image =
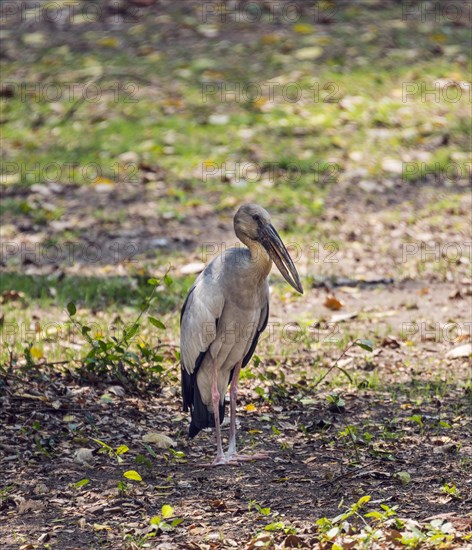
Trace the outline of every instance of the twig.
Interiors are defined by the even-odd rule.
[[[332,366],[326,371],[324,375],[321,376],[318,381],[314,384],[313,388],[316,388],[331,372],[333,369],[337,368],[346,375],[346,376],[352,384],[352,379],[350,375],[348,374],[346,370],[338,366],[337,363],[346,355],[347,351],[353,347],[357,342],[357,340],[353,341],[348,347],[346,347],[342,353],[336,360]]]

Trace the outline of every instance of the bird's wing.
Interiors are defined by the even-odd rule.
[[[250,347],[245,356],[243,360],[242,367],[245,367],[249,362],[251,358],[254,353],[256,347],[261,333],[265,330],[268,322],[269,312],[269,296],[267,291],[266,299],[265,304],[261,310],[261,312],[258,326],[253,339],[251,343]]]
[[[183,305],[181,316],[180,344],[181,356],[181,365],[190,375],[199,367],[205,353],[216,337],[216,329],[218,321],[221,317],[224,305],[224,297],[220,287],[210,274],[203,272],[198,278],[189,293]]]

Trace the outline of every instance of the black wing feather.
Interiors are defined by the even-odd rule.
[[[250,348],[245,356],[243,360],[242,367],[245,367],[249,362],[253,355],[259,339],[260,335],[265,329],[267,326],[269,314],[269,302],[267,299],[266,310],[266,315],[263,322],[261,328],[257,330],[253,340]]]

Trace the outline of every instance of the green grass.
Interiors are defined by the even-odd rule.
[[[147,280],[151,275],[132,278],[111,276],[107,277],[91,277],[69,276],[60,279],[37,275],[31,276],[22,274],[5,272],[0,279],[0,294],[6,291],[13,290],[24,293],[27,305],[31,301],[45,308],[50,306],[63,307],[69,302],[74,302],[81,307],[86,307],[92,310],[103,308],[113,310],[125,305],[131,308],[140,309],[143,300],[149,292],[149,287]],[[157,311],[163,314],[167,313],[180,305],[187,290],[192,283],[193,277],[185,277],[180,279],[175,279],[175,283],[172,288],[160,293],[156,305]]]
[[[66,179],[79,184],[93,184],[97,176],[114,180],[134,174],[119,166],[119,155],[134,150],[145,163],[162,166],[166,170],[168,183],[197,185],[209,192],[220,192],[221,178],[208,179],[202,182],[201,167],[206,160],[229,167],[233,162],[254,163],[260,167],[276,163],[282,175],[289,164],[296,164],[302,174],[294,187],[309,190],[315,197],[320,191],[317,185],[309,185],[315,164],[321,174],[329,159],[334,158],[341,172],[354,166],[367,168],[370,177],[388,177],[381,165],[385,156],[402,159],[410,149],[429,149],[429,143],[448,135],[448,145],[435,149],[424,168],[441,173],[454,151],[467,152],[471,129],[466,122],[469,104],[465,92],[458,102],[425,101],[420,92],[405,99],[401,94],[405,84],[433,86],[438,78],[467,81],[468,67],[445,56],[428,60],[425,49],[421,62],[391,66],[391,59],[380,57],[373,63],[358,66],[346,56],[339,65],[329,60],[330,47],[326,45],[327,60],[313,73],[313,62],[294,61],[293,54],[308,42],[322,41],[315,35],[310,37],[295,34],[288,43],[282,39],[254,54],[254,62],[240,64],[236,47],[227,57],[215,58],[211,49],[200,53],[186,52],[185,61],[165,55],[150,55],[131,60],[124,50],[108,65],[108,50],[97,51],[92,58],[60,50],[52,51],[34,65],[24,67],[27,81],[43,70],[49,75],[51,59],[57,67],[67,63],[67,74],[54,77],[66,87],[69,81],[86,82],[97,68],[110,76],[99,81],[104,91],[99,103],[83,102],[72,118],[65,120],[65,114],[74,104],[65,92],[57,103],[47,102],[40,87],[36,102],[23,102],[20,94],[3,102],[4,138],[11,146],[12,163],[7,170],[18,184],[30,185],[43,179],[53,162],[60,165],[58,181]],[[257,84],[265,94],[255,101],[242,92],[239,98],[223,93],[224,87],[241,86],[243,91],[246,83]],[[120,94],[116,100],[116,82],[125,72],[138,90],[128,100]],[[274,183],[282,198],[290,203],[292,184],[279,177]],[[282,92],[287,82],[296,87],[304,99],[293,103]],[[350,39],[372,56],[376,53],[356,36],[343,35],[344,43]],[[208,82],[216,86],[218,91],[202,100],[202,87]],[[15,82],[19,66],[11,62],[5,79]],[[270,101],[267,82],[279,82],[274,100]],[[250,196],[257,192],[257,184],[248,183],[244,192]],[[211,121],[218,113],[227,116],[221,125]],[[411,176],[414,182],[425,176],[419,171]],[[360,155],[354,163],[349,159],[351,152]],[[247,52],[252,46],[240,44],[238,48]],[[252,135],[249,143],[244,134],[249,128]],[[384,130],[380,137],[375,137],[375,129]],[[90,167],[92,162],[98,166],[98,172]],[[237,196],[240,192],[233,187],[230,191]],[[39,169],[28,173],[37,164]],[[310,212],[310,205],[301,204]]]

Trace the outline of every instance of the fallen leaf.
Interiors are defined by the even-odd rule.
[[[328,296],[323,305],[329,309],[334,310],[338,310],[342,308],[344,304],[340,301],[333,295],[329,295],[331,296]]]
[[[118,47],[119,43],[119,42],[118,38],[114,37],[103,37],[96,41],[97,45],[104,47],[114,48]]]
[[[43,354],[42,350],[35,346],[32,346],[30,349],[31,356],[36,359],[40,359],[43,358]]]
[[[371,318],[377,318],[382,319],[382,318],[394,316],[398,314],[398,310],[386,310],[388,311],[375,312],[371,312],[370,315]]]
[[[137,471],[133,470],[129,470],[123,473],[123,477],[124,477],[131,480],[138,481],[142,481],[142,477],[141,476]]]
[[[261,37],[261,43],[265,45],[271,45],[280,41],[280,36],[279,36],[275,34],[266,34]]]
[[[17,300],[21,301],[25,304],[25,295],[23,292],[14,290],[6,290],[1,294],[0,299],[1,297],[0,302],[2,303],[6,303]]]
[[[311,25],[302,23],[298,24],[296,24],[292,27],[293,31],[299,34],[309,34],[313,33],[314,29]]]
[[[38,543],[43,544],[48,542],[50,538],[50,534],[48,533],[43,533],[37,538]]]
[[[446,353],[446,358],[460,358],[469,357],[472,353],[472,344],[470,341],[469,343],[456,347],[452,349]]]
[[[456,453],[458,447],[455,443],[449,443],[434,448],[432,453],[440,454]]]
[[[402,161],[400,159],[386,158],[382,161],[382,169],[385,171],[397,174],[402,174],[404,169],[404,165]]]
[[[346,357],[342,359],[340,359],[337,363],[338,367],[343,368],[347,367],[348,366],[353,363],[354,359],[351,357]]]
[[[164,434],[156,433],[146,433],[142,438],[142,441],[149,443],[154,443],[157,447],[162,449],[166,449],[170,447],[175,447],[177,444],[173,439]]]
[[[393,477],[401,481],[402,484],[409,484],[411,481],[411,475],[409,472],[405,471],[400,471],[393,474]]]
[[[359,287],[340,286],[339,288],[338,286],[338,291],[348,294],[358,294],[360,291]]]
[[[366,192],[367,193],[371,193],[377,191],[381,191],[382,189],[378,182],[370,180],[361,180],[358,184],[358,186],[361,190]]]
[[[336,323],[343,322],[357,317],[358,313],[359,312],[345,312],[347,313],[343,313],[333,314],[331,318],[331,322]]]
[[[299,60],[311,60],[316,59],[322,55],[323,51],[321,47],[317,46],[313,46],[311,47],[307,47],[299,49],[295,52],[295,57]]]
[[[202,262],[195,262],[184,265],[179,271],[183,274],[196,274],[201,272],[205,268],[205,264]]]
[[[34,46],[44,44],[42,43],[46,42],[47,38],[45,34],[40,32],[29,32],[31,33],[26,33],[22,36],[24,43]]]
[[[118,385],[114,386],[110,386],[108,389],[109,392],[114,394],[115,395],[120,397],[124,397],[125,395],[125,391],[123,387],[121,386],[116,386]]]
[[[289,535],[288,535],[284,542],[284,548],[299,548],[303,546],[303,541],[297,535],[291,534]]]
[[[391,542],[397,544],[400,539],[402,538],[402,534],[397,530],[393,529],[388,529],[386,530],[385,531],[385,537],[386,541]]]
[[[94,454],[94,450],[86,448],[79,448],[74,455],[74,460],[77,464],[81,464],[89,466],[92,465],[95,460]]]
[[[94,530],[98,531],[107,530],[111,531],[111,527],[108,526],[103,524],[94,523],[93,526]]]
[[[210,500],[210,505],[214,508],[220,510],[225,510],[227,507],[224,501],[217,499],[213,500]]]
[[[18,509],[18,513],[21,514],[31,511],[39,510],[43,509],[45,505],[43,501],[38,500],[26,499],[28,500],[24,500],[19,504]]]
[[[400,343],[394,337],[388,336],[384,338],[381,344],[382,347],[388,347],[394,349],[395,349],[400,347]]]
[[[208,121],[210,124],[217,125],[224,125],[228,124],[229,120],[229,116],[225,114],[212,114],[211,116],[210,114]]]

